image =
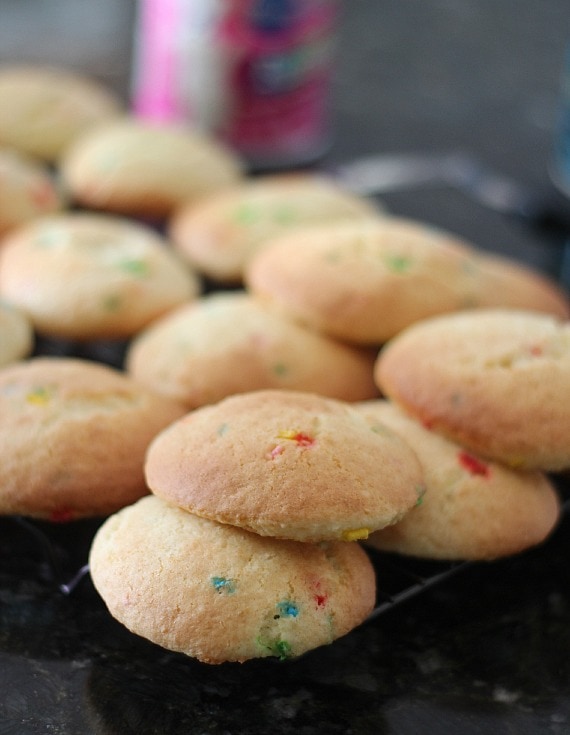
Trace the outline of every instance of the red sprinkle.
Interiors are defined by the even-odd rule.
[[[328,600],[329,595],[322,591],[322,584],[320,579],[317,579],[312,582],[311,586],[314,588],[314,593],[313,598],[315,601],[317,607],[324,607]]]
[[[484,477],[490,477],[490,468],[483,462],[469,453],[463,451],[458,454],[458,459],[463,468],[472,474]]]
[[[301,432],[291,437],[299,446],[310,446],[314,444],[314,439],[307,435]]]
[[[50,521],[58,523],[63,523],[71,521],[74,517],[74,513],[72,509],[68,508],[62,508],[52,512],[50,515]]]
[[[530,354],[534,356],[541,356],[543,353],[543,348],[539,345],[532,345],[529,349]]]

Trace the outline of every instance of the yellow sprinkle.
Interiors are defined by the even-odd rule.
[[[38,388],[31,392],[26,395],[26,401],[34,405],[44,405],[48,403],[50,399],[50,395],[48,391],[44,388]]]
[[[360,528],[358,529],[354,529],[343,532],[342,537],[344,541],[354,541],[368,538],[370,531],[368,528]]]
[[[278,438],[287,439],[293,439],[297,436],[299,432],[296,430],[290,429],[288,430],[283,430],[278,432]]]

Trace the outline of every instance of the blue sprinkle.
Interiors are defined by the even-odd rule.
[[[286,617],[297,617],[299,613],[298,607],[293,603],[289,601],[284,601],[277,604],[277,608],[280,614]]]
[[[225,592],[227,594],[233,594],[236,589],[236,585],[235,580],[222,577],[218,577],[216,576],[211,578],[211,583],[215,590],[219,593]]]

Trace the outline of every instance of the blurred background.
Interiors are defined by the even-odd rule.
[[[528,184],[548,188],[553,139],[557,123],[564,51],[570,40],[570,3],[566,0],[405,0],[390,3],[378,0],[341,0],[331,101],[334,135],[325,162],[336,162],[375,152],[467,150],[492,167]],[[119,90],[125,98],[130,98],[133,40],[137,1],[131,0],[0,0],[0,64],[24,61],[59,63],[91,74]],[[403,199],[397,195],[392,200],[399,212],[429,220],[467,236],[473,233],[473,219],[478,219],[477,239],[480,246],[516,255],[520,239],[528,245],[527,259],[542,266],[541,246],[524,230],[471,206],[467,208],[455,192],[429,191]]]

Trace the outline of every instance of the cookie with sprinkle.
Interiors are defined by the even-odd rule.
[[[379,424],[371,427],[350,403],[309,393],[276,389],[255,391],[234,395],[215,404],[194,410],[156,437],[148,451],[145,469],[148,486],[154,494],[195,514],[265,535],[302,541],[341,540],[351,541],[365,538],[374,530],[396,522],[417,503],[423,492],[423,475],[415,453],[394,432]]]
[[[0,371],[0,515],[15,514],[59,522],[110,514],[148,493],[143,474],[144,457],[147,446],[157,433],[184,414],[184,407],[145,388],[119,370],[92,361],[62,357],[35,357],[5,366]]]
[[[312,649],[331,643],[363,622],[373,608],[375,597],[375,574],[369,558],[360,545],[335,542],[308,544],[259,536],[238,528],[217,523],[186,512],[151,495],[110,517],[97,532],[90,551],[90,571],[95,586],[113,616],[131,631],[167,649],[177,651],[210,664],[273,657],[282,660],[294,658]]]
[[[210,293],[174,310],[142,330],[129,345],[125,363],[128,372],[144,384],[181,402],[189,409],[216,402],[230,395],[257,389],[276,388],[312,391],[320,394],[351,401],[375,397],[378,393],[373,378],[373,368],[376,352],[339,342],[302,326],[249,295],[240,291]]]
[[[551,479],[544,473],[537,471],[518,471],[494,461],[484,459],[429,429],[406,414],[394,402],[378,399],[357,404],[357,408],[372,422],[380,421],[399,434],[414,450],[423,468],[426,491],[421,503],[396,524],[371,534],[365,543],[380,550],[433,559],[458,560],[487,560],[516,554],[545,541],[555,528],[560,516],[559,497]]]
[[[276,305],[293,318],[330,336],[353,343],[379,345],[412,323],[430,316],[471,307],[476,297],[477,282],[472,266],[474,247],[457,237],[419,222],[391,216],[384,216],[375,220],[346,222],[299,230],[275,238],[249,262],[245,275],[245,285],[250,292]]]
[[[149,323],[171,309],[196,297],[201,289],[201,283],[197,275],[168,248],[163,237],[143,224],[117,216],[84,212],[68,212],[38,218],[12,232],[4,239],[0,254],[0,296],[27,314],[37,332],[43,336],[83,341],[101,339],[125,339],[139,331]]]
[[[475,453],[518,469],[561,470],[570,467],[570,404],[565,398],[570,390],[570,325],[568,321],[548,314],[512,309],[482,309],[474,311],[436,317],[411,326],[386,344],[379,354],[375,368],[375,378],[382,393],[422,423]]]
[[[282,175],[267,175],[243,181],[207,196],[200,201],[187,204],[175,212],[169,224],[170,236],[176,248],[196,269],[218,283],[241,283],[247,263],[272,239],[281,234],[325,223],[367,219],[379,216],[382,209],[365,198],[351,194],[324,176],[297,173]]]

